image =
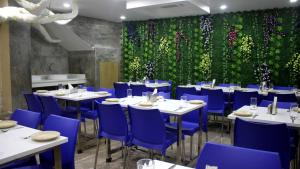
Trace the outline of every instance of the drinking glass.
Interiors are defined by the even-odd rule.
[[[63,88],[63,84],[58,84],[58,90],[62,90]]]
[[[154,169],[154,161],[150,159],[141,159],[137,161],[137,169]]]
[[[255,97],[251,97],[250,100],[250,106],[252,110],[255,110],[257,107],[257,98]]]
[[[132,89],[127,89],[127,96],[128,98],[132,98]]]
[[[181,107],[184,107],[186,104],[187,100],[187,96],[181,96]]]
[[[298,116],[298,104],[291,104],[290,109],[290,117],[292,121],[293,124],[294,122]]]
[[[187,81],[187,86],[190,86],[191,84],[191,80],[189,78]]]
[[[158,84],[158,79],[155,79],[155,84]]]
[[[142,96],[146,102],[147,100],[148,102],[148,92],[142,92]]]

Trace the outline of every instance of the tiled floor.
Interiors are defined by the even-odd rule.
[[[76,169],[92,169],[94,165],[95,156],[96,150],[96,139],[90,139],[85,145],[85,151],[81,154],[75,154],[76,162]],[[106,156],[106,146],[102,138],[98,158],[97,169],[118,169],[123,168],[123,162],[121,154],[121,151],[118,152],[112,155],[112,162],[108,163],[105,162]],[[210,141],[226,144],[230,144],[230,138],[229,134],[225,132],[221,142],[220,126],[209,126],[208,139]],[[127,159],[128,169],[136,169],[136,163],[139,159],[144,158],[149,158],[149,154],[136,149],[129,151],[129,158]],[[175,162],[176,148],[176,144],[174,144],[173,147],[168,149],[167,154],[168,157],[165,160],[169,162]],[[186,137],[185,146],[186,155],[186,159],[189,159],[189,153],[190,137]],[[92,133],[93,131],[92,127],[92,123],[88,122],[88,132]],[[116,142],[112,142],[112,148],[116,148],[120,146],[120,143]],[[191,167],[195,167],[196,159],[187,165]],[[197,136],[194,136],[194,143],[198,143],[197,142]],[[205,142],[205,134],[202,135],[203,143]],[[194,152],[196,152],[196,144],[195,145]],[[160,159],[160,156],[155,157]]]

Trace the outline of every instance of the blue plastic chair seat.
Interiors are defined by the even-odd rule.
[[[196,123],[184,121],[182,121],[182,129],[183,135],[187,135],[191,136],[199,130],[199,125]],[[167,125],[168,129],[172,130],[177,131],[177,123],[173,122],[174,123],[170,123]]]
[[[95,120],[99,117],[98,116],[97,110],[89,110],[87,111],[82,111],[81,113],[81,117],[84,118]]]
[[[169,131],[166,131],[165,137],[165,141],[162,145],[160,144],[156,145],[150,144],[145,143],[147,142],[142,142],[138,140],[134,139],[132,141],[133,144],[136,145],[141,146],[146,148],[151,149],[157,150],[163,152],[163,154],[165,154],[165,150],[171,145],[175,142],[177,141],[177,134],[173,132]]]

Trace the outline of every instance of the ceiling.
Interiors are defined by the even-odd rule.
[[[79,0],[79,14],[83,16],[91,17],[96,18],[117,22],[121,22],[120,16],[125,15],[127,20],[144,20],[160,18],[164,18],[182,16],[198,15],[209,14],[204,10],[200,7],[206,6],[210,8],[210,13],[212,14],[228,12],[247,11],[252,10],[267,9],[300,6],[300,0],[295,3],[290,3],[289,0],[128,0],[128,3],[135,3],[136,8],[126,10],[126,0]],[[227,5],[227,9],[221,11],[220,6],[224,4]],[[71,2],[73,0],[63,0]]]

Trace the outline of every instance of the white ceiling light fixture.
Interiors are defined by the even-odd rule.
[[[126,16],[122,15],[120,17],[121,20],[125,20],[126,18]]]
[[[70,8],[72,6],[68,3],[63,3],[63,6],[66,8]]]
[[[290,3],[295,3],[299,0],[290,0]]]
[[[221,4],[220,9],[223,10],[227,9],[227,5],[222,5]]]

